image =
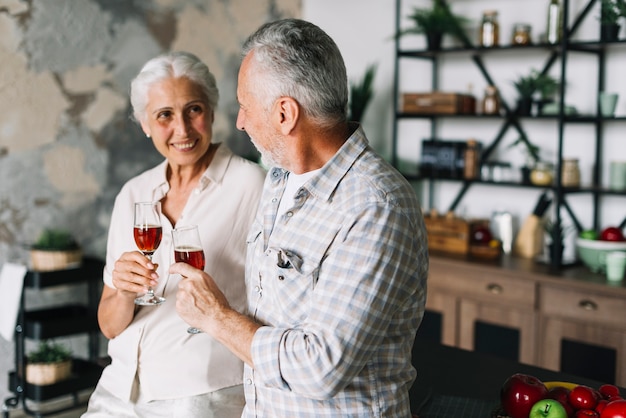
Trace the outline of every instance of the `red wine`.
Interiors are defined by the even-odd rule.
[[[133,230],[135,242],[141,252],[145,255],[152,255],[157,248],[160,244],[162,237],[162,227],[153,225],[148,225],[144,226],[135,226]]]
[[[181,246],[174,249],[175,262],[183,262],[189,264],[194,267],[198,269],[203,270],[205,265],[205,258],[204,253],[202,249],[197,247]]]

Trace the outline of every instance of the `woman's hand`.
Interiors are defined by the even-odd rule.
[[[139,251],[123,253],[115,263],[112,278],[114,287],[104,286],[98,310],[98,320],[101,331],[109,339],[116,337],[131,323],[134,317],[136,306],[134,301],[138,294],[145,293],[147,286],[156,286],[158,278],[156,271],[157,265],[151,262]]]
[[[139,251],[124,252],[119,259],[115,262],[114,269],[112,273],[112,280],[116,289],[126,297],[134,299],[138,294],[145,293],[147,286],[155,287],[158,283],[158,275],[156,271],[158,265],[153,263]]]

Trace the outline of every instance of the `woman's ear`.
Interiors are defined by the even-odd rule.
[[[149,127],[144,121],[140,121],[141,126],[147,138],[151,138],[151,134],[149,128]]]

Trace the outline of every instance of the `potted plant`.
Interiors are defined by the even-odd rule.
[[[369,65],[366,69],[363,79],[358,83],[350,83],[350,120],[356,121],[360,122],[365,111],[373,95],[373,82],[376,72],[376,65]]]
[[[539,93],[539,97],[537,101],[538,109],[538,113],[541,114],[542,113],[542,109],[545,104],[554,102],[554,97],[558,90],[560,85],[558,81],[547,73],[540,73],[536,72],[535,75],[536,76],[535,80],[536,92]]]
[[[27,354],[26,379],[28,383],[39,385],[47,385],[67,379],[71,375],[72,355],[72,351],[61,344],[47,341],[41,341],[38,346],[37,349]]]
[[[613,41],[617,40],[621,26],[619,20],[622,16],[626,16],[626,0],[601,0],[600,13],[600,39],[603,41]]]
[[[407,34],[425,34],[427,39],[427,48],[430,50],[440,50],[442,38],[446,34],[451,35],[460,40],[466,46],[472,46],[462,26],[469,22],[469,20],[461,16],[453,14],[450,9],[445,0],[433,0],[433,4],[431,8],[414,8],[413,13],[408,16],[414,23],[413,27],[400,31],[397,35],[398,37]]]
[[[518,115],[523,116],[527,116],[531,114],[533,95],[537,89],[536,78],[535,74],[532,73],[527,76],[521,76],[513,82],[518,94],[515,112]]]
[[[553,100],[554,94],[558,91],[559,84],[557,80],[546,73],[541,73],[533,68],[528,76],[521,76],[513,82],[518,94],[516,112],[516,114],[526,116],[531,114],[532,105],[534,96],[538,93],[539,97],[537,101],[540,106]]]
[[[539,161],[541,161],[540,156],[540,148],[536,145],[531,142],[527,137],[521,136],[509,146],[509,148],[514,147],[520,145],[524,145],[524,151],[526,155],[526,159],[525,164],[521,169],[522,179],[522,183],[526,184],[530,184],[530,174],[532,170]]]
[[[77,242],[71,233],[65,230],[49,228],[42,231],[35,243],[31,247],[30,253],[32,266],[35,271],[48,271],[64,269],[77,266],[81,262],[82,253],[81,249]]]
[[[556,221],[546,220],[543,225],[544,230],[546,233],[549,240],[547,244],[548,254],[551,260],[558,258],[558,260],[562,260],[562,256],[564,248],[564,242],[567,232],[574,227],[570,225],[568,226],[563,224],[562,221]]]

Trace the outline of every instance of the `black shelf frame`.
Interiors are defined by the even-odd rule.
[[[8,374],[8,388],[15,395],[3,400],[3,418],[9,418],[9,410],[21,406],[25,414],[38,418],[54,415],[70,410],[82,405],[78,397],[78,392],[96,386],[103,368],[98,362],[100,333],[97,321],[97,308],[104,264],[100,259],[85,256],[80,266],[71,269],[45,272],[29,271],[25,277],[14,335],[15,349],[15,370]],[[88,360],[76,358],[72,359],[72,374],[68,379],[51,385],[37,385],[26,382],[26,358],[25,351],[26,339],[41,340],[74,335],[88,334]],[[42,289],[63,285],[73,285],[87,283],[87,297],[84,304],[69,304],[41,309],[27,310],[25,302],[25,289]],[[72,402],[67,406],[51,410],[41,411],[31,409],[26,401],[44,402],[65,395],[72,395]]]
[[[478,118],[502,120],[502,126],[490,145],[483,151],[480,163],[486,162],[509,129],[515,129],[523,141],[528,138],[522,126],[522,120],[555,120],[558,129],[557,156],[554,185],[547,187],[516,183],[458,179],[444,179],[427,176],[404,174],[411,181],[428,180],[428,194],[431,206],[435,181],[457,181],[463,184],[447,211],[454,211],[473,184],[485,184],[499,186],[547,189],[551,191],[554,197],[556,223],[561,223],[561,208],[565,211],[578,231],[584,229],[567,200],[567,195],[586,193],[591,195],[593,212],[593,229],[600,229],[600,200],[603,195],[626,196],[625,192],[618,192],[601,187],[601,166],[603,127],[604,123],[626,121],[626,117],[602,117],[597,104],[595,115],[570,115],[564,113],[565,93],[565,80],[567,80],[567,62],[569,53],[581,53],[594,55],[598,63],[598,73],[597,92],[603,91],[605,82],[606,49],[613,46],[624,46],[626,40],[605,41],[601,40],[591,40],[575,41],[571,39],[599,0],[588,0],[587,4],[579,11],[570,27],[564,27],[560,44],[536,43],[524,46],[506,45],[486,48],[472,45],[465,39],[462,46],[442,49],[436,51],[412,49],[408,50],[401,49],[398,36],[395,42],[395,58],[393,100],[395,120],[393,125],[392,164],[398,168],[398,119],[428,119],[431,123],[430,138],[436,139],[437,121],[446,118]],[[432,66],[432,75],[431,86],[432,90],[438,90],[438,57],[444,54],[469,54],[471,59],[477,67],[489,86],[495,84],[482,60],[483,54],[501,53],[521,50],[548,51],[548,56],[540,73],[545,74],[560,60],[560,79],[559,105],[558,112],[552,115],[520,116],[510,109],[505,101],[501,100],[505,115],[462,115],[414,114],[404,113],[399,110],[400,78],[399,61],[404,58],[429,60]],[[595,162],[592,174],[592,187],[569,188],[562,186],[561,167],[565,125],[576,124],[592,124],[595,132]],[[400,30],[402,15],[402,0],[396,0],[396,34]],[[563,0],[563,22],[569,22],[570,10],[570,0]],[[559,268],[564,266],[560,255],[552,261],[552,267]],[[626,218],[620,223],[620,228],[626,227]]]

